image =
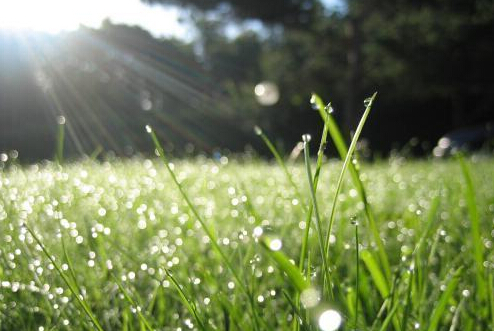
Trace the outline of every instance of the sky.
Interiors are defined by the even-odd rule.
[[[100,27],[101,23],[105,18],[109,18],[113,23],[122,23],[130,25],[138,25],[147,30],[157,37],[163,36],[168,37],[173,36],[188,40],[193,38],[194,31],[179,21],[180,11],[177,7],[168,7],[157,5],[151,5],[143,3],[139,0],[16,0],[0,0],[0,29],[25,30],[41,31],[54,34],[64,31],[72,31],[78,29],[80,24],[95,28]],[[322,0],[326,6],[338,5],[343,0]]]

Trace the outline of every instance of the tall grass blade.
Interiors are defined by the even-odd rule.
[[[369,102],[364,112],[358,125],[345,158],[337,183],[336,191],[334,197],[331,209],[329,222],[328,229],[326,233],[326,239],[324,244],[326,257],[329,253],[329,241],[334,221],[335,214],[339,195],[342,185],[344,176],[347,169],[351,161],[357,142],[367,118],[369,114],[371,109],[377,93],[374,93]]]
[[[436,306],[434,309],[430,318],[430,322],[427,331],[433,331],[437,330],[440,321],[446,309],[448,303],[450,299],[453,295],[460,280],[460,277],[462,273],[463,269],[461,266],[460,268],[456,270],[448,284],[445,290],[440,297]]]
[[[62,233],[61,236],[62,247],[65,259],[67,261],[68,269],[72,278],[73,283],[78,292],[79,294],[80,292],[80,288],[78,285],[74,269],[72,263],[71,259],[70,259],[66,249],[65,243],[63,237]]]
[[[38,237],[25,222],[23,225],[41,248],[43,252],[47,257],[50,261],[69,289],[74,296],[86,315],[87,315],[92,322],[95,328],[99,331],[103,331],[103,328],[90,308],[82,298],[81,300],[80,294],[74,286],[70,280],[61,269],[59,265],[54,260],[51,255]]]
[[[385,271],[386,276],[389,282],[391,278],[391,273],[389,264],[389,260],[379,233],[372,210],[367,198],[365,188],[360,178],[359,171],[351,161],[348,166],[352,179],[361,199],[364,204],[364,209],[371,231],[374,240],[377,246],[380,261]],[[345,141],[337,124],[333,117],[330,115],[326,117],[324,110],[324,104],[321,98],[315,94],[312,94],[311,102],[317,107],[322,118],[328,126],[329,133],[342,160],[345,160],[346,156],[348,153],[347,147]]]
[[[292,176],[288,170],[284,160],[270,140],[260,127],[254,126],[254,131],[256,135],[260,136],[263,141],[275,158],[277,162],[284,172],[290,184],[294,189],[297,197],[300,203],[304,210],[308,209],[305,204],[299,189],[295,183]]]
[[[325,255],[322,224],[318,207],[314,186],[310,163],[309,147],[310,135],[303,135],[305,163],[306,171],[308,178],[310,195],[312,202],[313,209],[316,220],[316,231],[318,238],[318,242],[322,261],[323,265],[324,277],[324,283],[326,286],[326,281],[328,281],[327,292],[332,294],[332,287],[330,283],[331,277],[328,262],[328,258],[326,254]]]
[[[468,211],[471,224],[471,242],[473,249],[473,254],[474,256],[477,288],[477,295],[483,302],[486,298],[486,281],[484,278],[484,273],[483,258],[484,254],[483,243],[480,233],[480,217],[477,208],[474,186],[470,170],[462,155],[459,153],[458,158],[466,185],[465,198],[466,198]]]
[[[244,284],[241,279],[238,273],[231,263],[230,261],[217,242],[216,236],[213,233],[207,226],[205,222],[195,207],[192,203],[185,191],[183,187],[178,180],[174,172],[171,168],[169,164],[168,160],[160,143],[155,133],[150,126],[146,126],[147,131],[151,137],[157,151],[171,177],[173,181],[176,185],[180,192],[183,198],[194,215],[209,238],[214,250],[215,250],[223,261],[234,277],[240,288],[249,296],[249,292]]]
[[[222,260],[233,276],[240,289],[246,294],[249,300],[253,316],[254,326],[255,330],[258,330],[258,320],[254,302],[251,294],[249,290],[243,282],[239,274],[230,261],[225,253],[218,244],[216,237],[213,233],[207,226],[205,222],[189,198],[170,166],[168,160],[160,143],[155,133],[151,127],[147,124],[146,130],[149,134],[161,159],[163,162],[173,181],[179,190],[183,198],[206,234],[209,238],[212,246]]]
[[[354,327],[356,330],[358,323],[358,317],[359,295],[359,287],[360,275],[359,266],[360,262],[359,253],[359,239],[358,226],[358,222],[354,220],[355,230],[356,252],[356,259],[355,263],[356,267],[356,285],[355,283],[356,288],[355,309],[355,318]]]
[[[325,120],[324,124],[323,131],[317,155],[318,155],[317,159],[316,168],[314,176],[313,181],[314,192],[317,192],[319,177],[322,165],[322,162],[327,142],[328,130],[327,122]],[[308,209],[305,223],[306,227],[304,235],[302,242],[301,251],[299,258],[299,269],[303,270],[306,254],[307,256],[307,250],[309,238],[310,226],[312,217],[313,209],[313,204],[310,204]],[[330,117],[329,116],[329,109],[331,109],[331,105],[329,104],[325,107],[326,111],[326,118]]]

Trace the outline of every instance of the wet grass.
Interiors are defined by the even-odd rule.
[[[92,314],[104,330],[179,329],[293,329],[293,319],[301,320],[301,329],[317,329],[317,317],[329,308],[339,312],[344,322],[343,329],[351,330],[356,319],[361,330],[395,328],[402,330],[486,330],[491,327],[492,273],[494,258],[492,251],[494,207],[494,160],[481,158],[464,160],[464,165],[470,168],[470,176],[465,180],[462,166],[457,160],[408,162],[398,158],[372,165],[361,164],[360,171],[391,266],[392,278],[387,280],[365,217],[364,206],[350,178],[343,181],[330,242],[328,259],[333,294],[324,294],[320,249],[315,228],[309,232],[308,259],[299,273],[298,259],[306,228],[306,212],[285,173],[275,164],[257,160],[225,160],[221,162],[199,158],[176,162],[170,167],[211,234],[207,234],[160,161],[139,159],[106,163],[86,161],[60,167],[54,164],[23,167],[14,166],[0,173],[0,230],[2,242],[0,250],[0,329],[8,330],[93,329]],[[317,196],[321,221],[327,226],[341,163],[324,161],[320,175]],[[288,164],[287,168],[309,205],[311,201],[304,164]],[[357,274],[354,218],[359,221],[360,261],[358,296],[356,289]],[[298,292],[303,292],[300,305],[294,300]],[[79,290],[82,303],[73,294]],[[477,268],[480,251],[482,269]],[[314,298],[304,292],[310,288]],[[235,272],[229,270],[225,257]],[[218,250],[211,244],[216,239]]]
[[[63,163],[63,136],[58,142],[55,162],[22,167],[14,164],[0,172],[0,330],[337,330],[494,330],[493,254],[494,220],[494,159],[481,156],[440,160],[411,161],[398,157],[372,164],[361,164],[353,154],[360,131],[370,110],[373,99],[367,100],[363,118],[348,148],[328,108],[315,95],[312,100],[325,123],[316,161],[309,156],[310,136],[304,136],[305,160],[287,164],[260,128],[255,129],[274,154],[275,161],[269,162],[246,156],[239,158],[168,160],[151,128],[147,128],[160,157],[156,159],[115,160],[101,163],[90,159],[74,163]],[[330,136],[343,162],[327,160],[322,156]]]

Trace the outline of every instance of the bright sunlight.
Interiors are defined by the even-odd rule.
[[[176,36],[188,39],[192,37],[186,26],[179,24],[179,11],[175,8],[168,8],[161,6],[152,6],[145,4],[138,0],[88,0],[84,1],[66,0],[48,0],[44,1],[30,0],[0,0],[0,29],[41,31],[54,34],[63,31],[77,30],[80,24],[91,27],[99,27],[104,19],[108,18],[115,23],[123,23],[141,26],[156,36]]]

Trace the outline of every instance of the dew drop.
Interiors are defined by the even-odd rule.
[[[147,125],[145,126],[146,132],[151,133],[152,131],[152,129],[150,125]]]
[[[369,106],[372,100],[372,99],[370,96],[368,99],[367,97],[364,101],[364,106],[367,107]]]
[[[329,114],[333,113],[334,110],[332,106],[331,107],[331,103],[328,103],[325,107],[324,109],[327,114]]]
[[[273,251],[277,251],[281,249],[282,247],[282,241],[279,239],[274,239],[269,242],[269,248]]]
[[[58,116],[57,119],[57,123],[60,125],[64,125],[66,121],[65,117],[63,116]]]
[[[318,109],[317,102],[317,98],[315,94],[312,94],[310,100],[310,102],[312,109],[316,110]]]
[[[254,133],[259,136],[262,135],[263,131],[262,130],[259,126],[255,125],[257,126],[254,126]]]
[[[255,227],[253,231],[253,237],[255,238],[259,238],[261,235],[262,237],[263,231],[262,227],[258,227],[260,226],[256,227]]]
[[[302,139],[304,143],[309,143],[311,140],[311,135],[309,134],[304,134],[303,136],[302,134]]]
[[[338,329],[341,324],[342,320],[341,315],[336,310],[328,309],[321,314],[318,320],[318,322],[319,326],[322,331],[333,331]]]

